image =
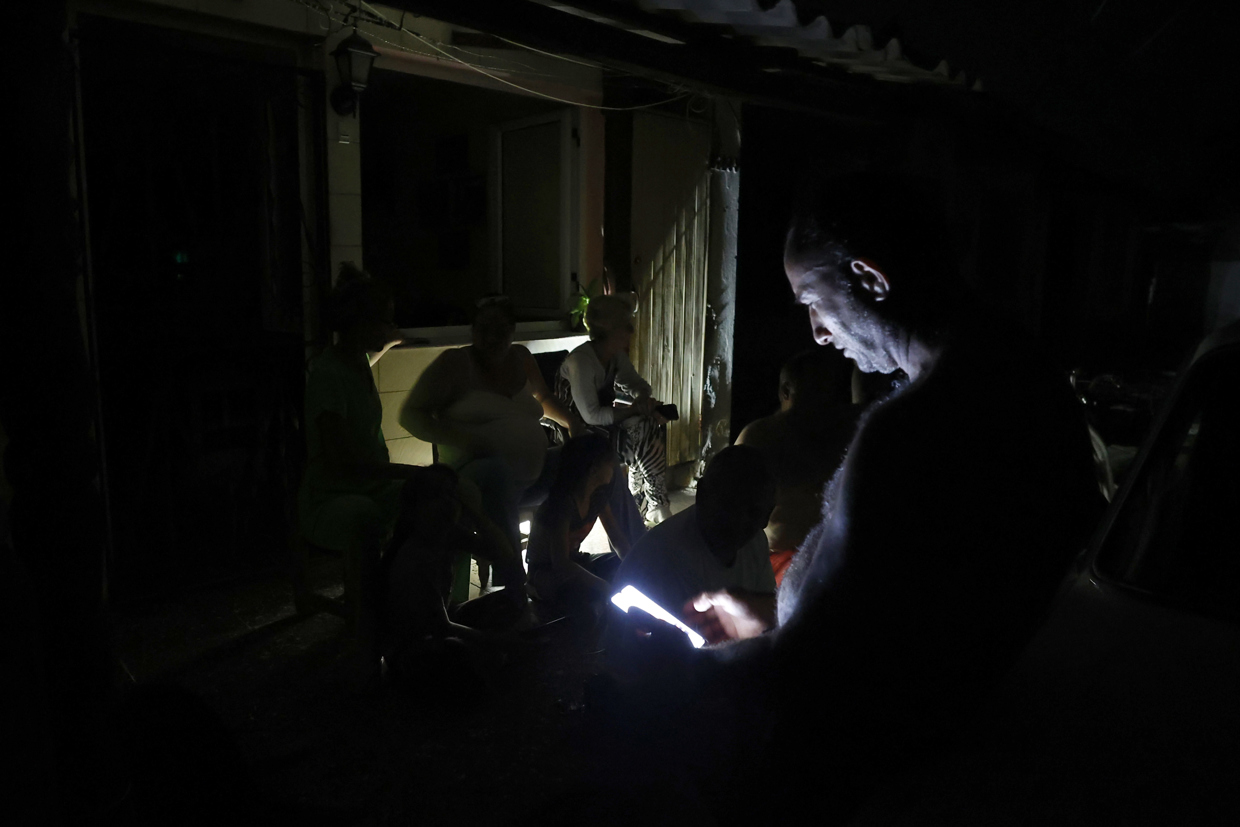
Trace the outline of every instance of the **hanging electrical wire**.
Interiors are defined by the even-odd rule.
[[[536,48],[507,38],[496,36],[496,39],[514,46],[542,55],[559,60],[591,68],[604,68],[599,64],[582,60]]]
[[[667,99],[647,104],[622,107],[611,107],[586,103],[563,98],[526,87],[495,75],[482,68],[461,60],[438,46],[435,42],[421,34],[410,30],[392,21],[368,3],[363,0],[359,4],[384,21],[390,26],[414,37],[447,58],[495,81],[519,90],[527,94],[569,105],[604,111],[631,111],[658,107],[690,96],[691,92],[683,92]]]
[[[465,61],[445,49],[453,49],[478,56],[484,55],[441,42],[405,27],[403,13],[400,22],[393,21],[368,2],[348,3],[342,13],[331,0],[291,0],[322,16],[320,28],[330,33],[332,22],[340,23],[340,28],[366,23],[373,27],[392,29],[409,35],[430,48],[433,52],[420,51],[387,39],[370,30],[367,34],[391,49],[434,60],[446,60],[487,77],[494,81],[533,96],[573,106],[604,111],[632,111],[653,108],[688,98],[709,96],[681,87],[672,87],[678,93],[666,99],[646,104],[618,107],[603,106],[555,96],[508,80],[493,73],[498,72],[511,75],[529,75],[552,78],[552,73],[538,72],[529,67],[524,70],[515,70],[509,67],[482,66]],[[502,41],[538,54],[593,68],[601,68],[596,64],[545,51],[504,38],[496,38]],[[363,6],[368,13],[363,17]],[[519,66],[526,66],[514,61]]]
[[[406,31],[402,25],[393,25],[385,18],[360,17],[360,9],[356,14],[351,7],[343,13],[336,10],[335,5],[328,0],[290,0],[307,8],[321,16],[320,28],[328,33],[352,26],[351,18],[361,24],[366,24],[372,27],[391,29],[397,31]],[[420,51],[383,37],[374,31],[367,29],[368,36],[391,49],[409,54],[441,61],[446,59],[439,54],[427,51]],[[525,67],[525,70],[515,70],[507,66],[489,66],[485,68],[498,72],[545,77],[552,77],[550,73],[537,71],[523,64],[513,61],[516,65]],[[333,29],[331,23],[339,23],[339,28]]]

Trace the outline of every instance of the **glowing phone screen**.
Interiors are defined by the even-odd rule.
[[[706,643],[704,638],[686,625],[680,620],[651,600],[632,585],[627,585],[620,592],[612,596],[611,601],[618,607],[627,613],[631,607],[637,607],[645,612],[678,628],[687,634],[694,648],[699,648]]]

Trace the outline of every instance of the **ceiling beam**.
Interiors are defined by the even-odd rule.
[[[602,65],[670,83],[688,85],[703,92],[737,97],[749,102],[778,106],[837,118],[869,120],[880,116],[893,102],[910,97],[908,89],[860,78],[853,79],[794,58],[788,51],[758,48],[739,38],[723,37],[715,27],[697,27],[660,15],[639,14],[633,7],[587,0],[567,0],[563,4],[685,42],[670,43],[527,0],[385,0],[387,5],[451,24],[506,38],[532,47],[596,62]]]

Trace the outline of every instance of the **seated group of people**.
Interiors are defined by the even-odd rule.
[[[815,453],[841,456],[855,418],[851,405],[836,406],[834,364],[820,352],[801,356],[786,365],[780,385],[781,413],[746,428],[737,445],[715,458],[700,481],[697,504],[672,518],[668,505],[663,425],[649,384],[637,373],[627,355],[633,332],[631,304],[619,297],[603,296],[592,301],[586,319],[591,339],[564,359],[552,394],[529,350],[513,343],[515,323],[511,307],[501,299],[480,304],[470,346],[446,351],[423,372],[401,409],[400,421],[409,432],[437,446],[439,463],[428,468],[390,462],[380,425],[383,412],[369,368],[402,338],[392,323],[393,303],[381,285],[360,270],[345,266],[329,303],[329,319],[339,339],[312,362],[307,385],[306,416],[309,457],[301,494],[301,531],[314,544],[346,552],[347,587],[359,590],[359,603],[388,606],[382,625],[395,640],[465,634],[446,612],[453,564],[471,555],[492,565],[508,604],[521,611],[528,596],[600,614],[612,592],[629,583],[703,630],[711,641],[728,638],[708,609],[710,593],[744,596],[767,627],[774,624],[774,591],[788,557],[811,527],[821,506],[823,469],[794,444],[808,433]],[[522,564],[518,512],[541,499],[529,530],[528,569]],[[613,553],[586,555],[581,544],[599,521],[605,530]],[[377,652],[376,614],[363,612],[357,619],[368,658]],[[824,439],[808,424],[833,406],[840,407],[839,424]],[[540,421],[545,417],[566,428],[570,436],[562,446],[552,446]],[[616,390],[631,397],[631,405],[616,401]],[[656,528],[648,534],[642,511]]]
[[[358,604],[373,605],[380,584],[422,578],[414,592],[443,592],[454,560],[468,554],[490,563],[511,604],[522,606],[529,591],[548,600],[574,592],[573,583],[602,596],[601,582],[571,557],[596,521],[602,520],[615,553],[623,556],[646,530],[646,521],[656,524],[668,516],[664,424],[649,384],[638,375],[627,355],[633,331],[631,304],[616,296],[596,298],[585,318],[591,339],[565,358],[553,395],[528,349],[514,344],[515,318],[511,305],[501,297],[480,302],[469,346],[445,351],[421,375],[401,409],[400,422],[411,434],[437,446],[438,462],[429,469],[390,462],[381,428],[382,409],[370,369],[401,337],[394,325],[391,293],[365,273],[346,264],[328,303],[327,318],[338,340],[312,361],[307,381],[306,412],[308,460],[299,501],[301,532],[313,544],[345,552],[347,588],[358,589]],[[518,511],[546,499],[530,536],[530,585],[522,563]],[[442,553],[422,554],[417,567],[380,562],[386,549],[436,544]],[[359,637],[376,651],[375,612],[357,618]],[[553,446],[541,422],[546,418],[567,429],[570,439],[565,447]],[[442,631],[449,627],[442,600],[436,597],[432,614],[415,613]],[[629,467],[629,485],[617,468],[621,461]],[[616,389],[629,396],[630,402],[616,401]]]
[[[393,486],[439,486],[457,505],[422,509],[464,526],[435,540],[491,555],[511,584],[525,581],[512,536],[514,504],[541,479],[551,490],[534,522],[529,554],[531,589],[545,599],[593,602],[629,583],[721,645],[694,649],[682,633],[632,609],[607,647],[609,655],[640,668],[622,674],[626,695],[672,704],[681,750],[641,753],[650,773],[664,772],[661,758],[697,761],[698,780],[733,820],[770,821],[766,798],[747,792],[767,783],[840,817],[863,796],[867,784],[941,740],[978,704],[1030,639],[1071,562],[1097,521],[1099,506],[1084,418],[1066,382],[1037,349],[973,298],[952,267],[947,233],[920,189],[896,179],[856,176],[837,181],[798,210],[786,239],[783,268],[795,300],[806,307],[814,340],[838,351],[864,373],[907,378],[862,415],[844,401],[843,378],[811,356],[792,360],[781,379],[781,412],[751,426],[706,467],[695,506],[644,532],[633,498],[617,496],[619,459],[609,435],[582,435],[587,423],[613,427],[651,416],[657,403],[622,355],[631,331],[629,313],[591,320],[592,340],[564,363],[569,399],[551,395],[527,351],[511,346],[512,320],[500,307],[481,313],[473,347],[445,354],[414,389],[401,420],[412,433],[442,445],[453,472],[388,464],[379,427],[380,405],[366,362],[394,342],[390,306],[367,298],[367,310],[345,313],[339,346],[320,357],[307,389],[307,428],[311,443],[302,528],[312,540],[343,524],[374,549],[401,506]],[[607,527],[618,559],[594,560],[580,554],[580,540],[597,519]],[[554,464],[535,430],[541,414],[557,420],[573,435]],[[667,493],[652,492],[661,464],[634,473],[646,503],[660,509]],[[637,386],[635,410],[615,408],[598,390]],[[993,448],[1015,439],[1021,447],[995,462]],[[648,456],[638,435],[630,469]],[[729,765],[696,759],[733,754]],[[418,541],[429,546],[431,529],[422,525]]]

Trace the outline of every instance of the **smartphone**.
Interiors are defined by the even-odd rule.
[[[669,421],[675,421],[679,419],[678,407],[675,404],[669,403],[654,408],[655,412],[659,414]]]
[[[657,618],[674,626],[684,632],[688,637],[694,648],[701,648],[706,642],[704,638],[677,618],[650,599],[632,585],[627,585],[618,593],[612,596],[611,602],[627,613],[631,607],[636,607]]]

